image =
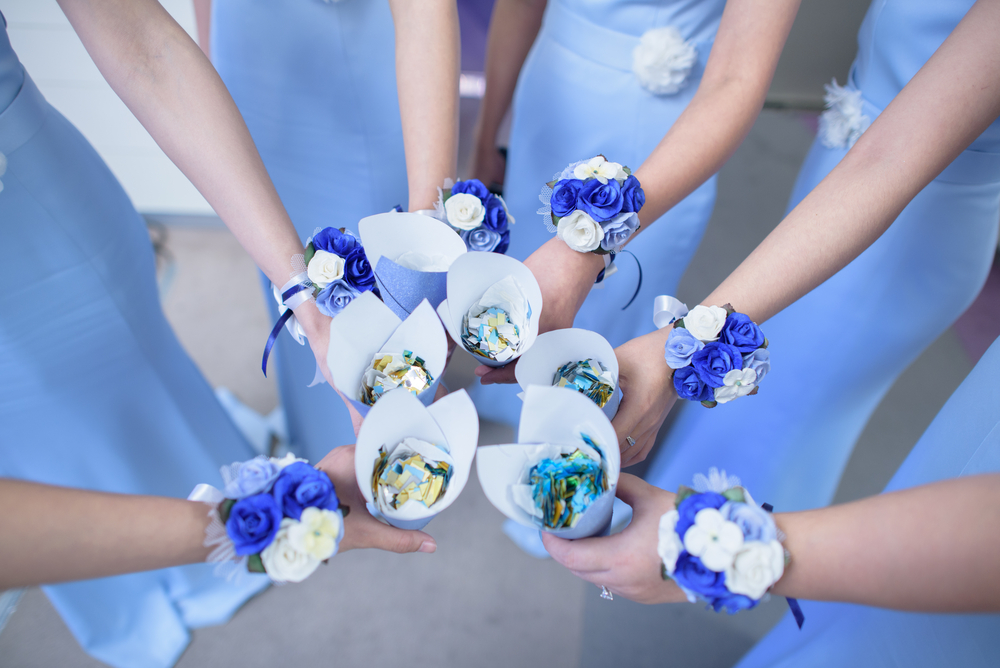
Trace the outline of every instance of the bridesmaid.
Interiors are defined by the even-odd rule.
[[[401,205],[412,210],[432,208],[444,179],[455,176],[457,157],[458,52],[457,12],[454,0],[342,0],[289,0],[278,5],[268,0],[194,0],[199,17],[211,15],[210,30],[202,21],[199,33],[209,33],[212,60],[240,110],[278,192],[303,241],[323,226],[346,227],[356,233],[359,219]],[[284,334],[278,338],[273,356],[292,449],[316,461],[332,447],[354,441],[349,413],[330,386],[310,387],[317,363],[310,351]],[[269,280],[263,279],[264,299],[274,322],[278,315]]]
[[[220,407],[211,390],[170,329],[159,303],[154,259],[145,225],[112,173],[82,135],[44,99],[12,49],[5,29],[0,38],[0,378],[0,476],[101,491],[183,497],[199,482],[217,479],[219,467],[254,455]],[[214,70],[189,37],[154,0],[90,3],[79,0],[62,0],[61,7],[113,89],[214,207],[263,271],[277,281],[288,275],[290,257],[303,249],[273,188],[237,110]],[[217,578],[206,564],[45,587],[45,591],[80,644],[97,659],[114,666],[171,667],[190,640],[189,629],[225,622],[245,601],[268,585],[265,577],[249,577],[236,585]],[[311,302],[295,309],[323,361],[329,322]]]

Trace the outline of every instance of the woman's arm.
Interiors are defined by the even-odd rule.
[[[460,47],[457,9],[455,0],[390,0],[396,34],[396,74],[406,158],[410,210],[432,209],[444,180],[456,176],[458,133],[458,84],[460,69]]]
[[[194,10],[198,40],[198,45],[206,56],[211,59],[210,41],[211,27],[211,0],[193,0]]]
[[[776,522],[786,535],[784,545],[791,555],[791,563],[773,590],[775,594],[813,600],[841,601],[894,609],[930,612],[1000,612],[1000,579],[995,555],[1000,551],[1000,534],[990,529],[1000,523],[1000,474],[991,474],[954,479],[872,497],[857,502],[811,511],[775,515]],[[672,581],[662,581],[657,546],[659,518],[674,506],[674,495],[649,485],[635,476],[623,474],[619,482],[619,496],[634,508],[633,522],[618,536],[568,541],[543,534],[544,544],[553,558],[582,578],[640,603],[680,602],[687,599]]]

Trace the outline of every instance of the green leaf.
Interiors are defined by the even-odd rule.
[[[558,224],[561,219],[561,217],[556,216],[552,213],[550,216],[554,225],[558,227]]]
[[[622,169],[627,175],[631,175],[632,173],[630,169],[628,167],[623,165],[622,168]]]
[[[753,390],[745,396],[752,396],[757,394],[759,390],[759,386],[755,386]]]
[[[349,515],[350,511],[350,507],[346,505],[342,504],[338,505],[338,509],[342,512],[343,518],[345,518]]]
[[[667,580],[672,580],[671,576],[668,574],[665,566],[666,565],[661,562],[661,578],[666,581]]]
[[[554,188],[555,184],[559,181],[553,180],[555,181],[547,182],[546,185],[550,188]]]
[[[676,329],[686,329],[683,318],[680,318],[674,323],[673,328]]]
[[[451,187],[446,190],[442,190],[442,203],[446,202],[451,196],[452,195],[451,191]]]
[[[697,493],[694,489],[681,485],[678,489],[675,499],[675,507],[679,506],[684,500],[693,495]]]
[[[763,342],[762,348],[767,349],[769,345],[769,342],[767,338],[765,336],[764,344]]]
[[[260,573],[266,573],[260,554],[253,554],[248,557],[248,562],[247,566],[249,572]]]
[[[746,503],[745,493],[741,487],[735,487],[729,489],[722,493],[724,497],[731,501],[739,503]]]
[[[223,525],[227,522],[233,506],[236,502],[234,499],[226,499],[218,506],[218,512]]]
[[[702,405],[707,408],[713,408],[717,406],[719,404],[715,401],[711,400],[707,400],[701,402]]]
[[[305,248],[304,257],[305,264],[308,266],[309,263],[315,254],[315,247],[311,241]]]
[[[731,304],[727,303],[725,304],[724,304],[722,308],[726,311],[727,315],[731,315],[735,313],[735,310]]]

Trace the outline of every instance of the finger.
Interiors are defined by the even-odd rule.
[[[648,498],[651,492],[655,488],[637,476],[625,473],[621,473],[619,478],[616,492],[616,496],[632,508],[634,513],[644,505],[644,501]]]
[[[476,375],[480,377],[482,385],[497,384],[511,384],[516,383],[515,368],[517,362],[516,360],[502,367],[493,368],[485,366],[478,367],[475,371]]]
[[[623,452],[622,463],[622,467],[627,467],[643,461],[655,442],[655,434],[651,435],[647,432],[637,437],[633,437],[635,444]]]
[[[608,569],[614,555],[617,542],[613,537],[600,537],[571,540],[561,539],[543,531],[542,536],[543,543],[551,556],[559,563],[570,570],[586,572],[604,571]]]
[[[601,586],[600,579],[604,576],[606,572],[592,572],[594,573],[569,570],[573,575],[583,580],[598,586]]]
[[[633,405],[636,402],[629,401],[628,396],[624,392],[616,414],[611,424],[614,428],[619,441],[620,450],[624,454],[629,445],[626,439],[635,429],[641,417],[641,412],[638,406]]]
[[[356,437],[363,421],[363,418],[355,407],[339,389],[332,385],[343,401],[349,412],[349,413],[354,431]]]
[[[435,393],[434,401],[437,401],[445,396],[450,392],[442,380],[438,385],[438,387]]]
[[[385,525],[372,518],[376,526],[372,526],[367,533],[367,544],[363,546],[401,554],[416,552],[432,553],[436,551],[436,541],[429,535],[421,531],[408,531]]]

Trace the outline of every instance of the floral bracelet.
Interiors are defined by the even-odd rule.
[[[221,469],[225,485],[222,491],[205,484],[197,486],[188,498],[211,504],[210,523],[206,530],[205,546],[213,548],[207,561],[222,565],[235,563],[239,570],[266,574],[276,583],[303,581],[337,552],[344,533],[344,517],[350,509],[340,505],[333,483],[328,474],[289,454],[280,459],[260,456],[242,463],[234,463]]]
[[[509,226],[515,223],[514,218],[509,212],[506,204],[501,195],[493,193],[478,179],[452,182],[450,178],[438,189],[439,195],[434,210],[419,211],[444,222],[460,235],[469,251],[506,253],[510,243],[510,233]]]
[[[782,576],[791,557],[779,542],[785,537],[777,527],[767,504],[758,506],[736,476],[729,476],[713,467],[707,476],[699,474],[694,477],[694,489],[681,486],[675,498],[675,507],[662,516],[659,523],[658,544],[662,578],[673,580],[692,603],[701,599],[717,612],[724,609],[731,614],[755,607]],[[787,599],[800,628],[804,619],[796,599]]]

